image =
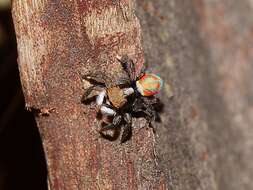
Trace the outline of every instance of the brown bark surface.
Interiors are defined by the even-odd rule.
[[[50,189],[144,189],[173,189],[177,190],[214,189],[229,190],[252,189],[253,165],[250,161],[253,156],[253,97],[253,66],[252,31],[253,25],[252,14],[253,4],[252,0],[239,1],[235,0],[195,0],[191,1],[179,0],[136,0],[137,8],[132,0],[69,1],[37,0],[13,0],[13,15],[17,37],[20,74],[27,107],[38,112],[36,119],[41,135],[47,159]],[[137,68],[141,68],[144,62],[144,55],[150,69],[159,74],[165,79],[165,85],[161,97],[164,107],[160,123],[156,123],[157,134],[147,127],[144,119],[135,120],[132,139],[123,145],[116,141],[111,142],[100,137],[97,126],[96,111],[89,106],[82,105],[80,101],[85,88],[90,85],[81,79],[81,73],[91,70],[101,70],[107,75],[111,75],[116,78],[123,74],[114,56],[125,53],[134,58]],[[174,95],[171,100],[171,85]]]
[[[154,145],[154,136],[151,129],[139,127],[145,125],[145,121],[133,123],[136,127],[132,140],[122,145],[118,141],[114,142],[101,138],[98,132],[98,122],[96,118],[96,111],[89,106],[81,105],[81,96],[89,84],[81,79],[81,74],[87,71],[94,70],[102,71],[106,75],[111,75],[116,79],[122,72],[120,65],[116,59],[116,55],[127,54],[133,58],[136,63],[136,67],[140,69],[144,61],[141,43],[139,22],[134,13],[134,4],[133,0],[115,1],[108,0],[98,1],[57,1],[29,0],[27,1],[13,1],[13,13],[17,38],[19,58],[19,66],[22,84],[28,108],[37,112],[37,121],[43,142],[47,160],[49,175],[49,183],[50,189],[150,189],[164,189],[164,180],[155,162]]]
[[[196,0],[192,1],[176,0],[167,1],[163,0],[156,1],[138,1],[138,11],[143,31],[143,38],[145,57],[153,68],[160,72],[163,78],[172,83],[174,97],[171,102],[166,95],[166,85],[162,98],[166,106],[162,118],[162,124],[157,126],[158,132],[157,144],[159,163],[165,173],[168,189],[206,189],[210,190],[217,189],[223,190],[252,189],[253,165],[251,161],[253,154],[253,84],[253,53],[252,45],[253,39],[252,30],[253,26],[252,11],[252,0],[241,1],[231,0]]]

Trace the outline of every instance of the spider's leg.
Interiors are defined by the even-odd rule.
[[[105,86],[106,81],[106,77],[103,72],[99,71],[94,71],[96,72],[92,72],[82,75],[82,78],[91,82],[92,83],[97,83],[95,84],[99,85]]]
[[[133,111],[137,112],[140,111],[149,109],[150,110],[155,110],[154,107],[154,105],[158,103],[158,99],[154,97],[148,97],[140,96],[138,99],[137,97],[133,104]]]
[[[144,66],[142,67],[140,72],[137,74],[136,81],[140,79],[146,72],[147,68],[146,70],[146,66],[142,65]]]
[[[101,88],[100,86],[93,85],[91,86],[86,89],[85,90],[84,94],[82,95],[81,102],[83,103],[93,96],[95,95],[91,93],[94,91],[98,91],[102,89]]]
[[[139,112],[145,114],[146,121],[147,119],[149,124],[150,123],[153,121],[153,114],[151,110],[152,109],[149,109],[141,105],[134,105],[132,108],[133,112]]]
[[[103,115],[112,116],[116,115],[116,111],[115,111],[111,108],[107,106],[109,105],[102,105],[100,109],[100,110]]]
[[[154,96],[152,97],[142,97],[143,103],[146,105],[148,106],[146,107],[151,106],[158,103],[159,102],[157,98]]]
[[[103,127],[102,127],[100,131],[103,131],[115,128],[116,127],[118,127],[122,120],[122,116],[120,115],[116,115],[113,119],[112,123],[107,125]]]
[[[104,99],[106,95],[106,90],[104,90],[100,92],[96,99],[96,104],[100,106],[103,104]]]
[[[156,113],[152,108],[148,108],[145,110],[143,110],[143,112],[146,116],[145,117],[149,125],[149,126],[153,128],[152,124],[156,119]]]
[[[148,112],[149,112],[152,118],[151,120],[154,121],[157,119],[160,119],[158,112],[162,110],[163,107],[162,106],[164,105],[160,104],[160,103],[159,99],[155,97],[150,98],[144,99],[144,104],[147,111]]]
[[[123,143],[127,141],[131,137],[132,133],[132,117],[129,113],[125,113],[124,116],[123,116],[126,123],[124,126],[122,135],[121,139],[121,143]]]
[[[117,56],[117,58],[121,64],[123,68],[127,73],[131,81],[135,81],[136,79],[136,72],[135,65],[132,59],[131,59],[126,55],[122,55],[124,56]]]
[[[145,110],[145,105],[143,103],[142,99],[138,97],[137,97],[133,103],[132,108],[133,111],[136,112],[143,112],[141,111]]]
[[[123,90],[123,94],[126,96],[128,96],[134,93],[134,89],[132,88],[124,88]]]
[[[127,86],[131,85],[131,81],[129,77],[127,76],[122,76],[118,78],[117,77],[117,81],[112,81],[116,84],[114,85],[121,86]]]
[[[151,117],[150,121],[151,119],[151,122],[155,121],[156,117],[156,112],[152,109],[154,108],[149,109],[151,108],[148,108],[145,113],[147,114],[150,119]]]
[[[93,85],[91,86],[85,90],[85,92],[82,97],[81,100],[82,103],[86,101],[88,98],[88,97],[94,89],[95,87],[95,85]]]
[[[142,99],[138,99],[133,103],[132,110],[135,112],[140,112],[146,115],[145,116],[145,117],[149,124],[151,124],[154,120],[155,122],[156,117],[156,113],[152,104],[148,104],[151,102],[147,102],[143,101],[143,97]]]
[[[133,112],[143,112],[145,109],[141,107],[137,107],[133,106],[132,108]]]

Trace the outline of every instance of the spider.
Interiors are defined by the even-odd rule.
[[[112,116],[113,118],[112,122],[101,128],[100,132],[107,130],[116,128],[123,125],[123,131],[121,139],[121,143],[123,143],[129,139],[131,135],[132,131],[132,114],[137,113],[143,113],[145,117],[149,124],[156,119],[156,115],[155,106],[159,100],[153,95],[158,94],[161,89],[163,83],[162,79],[158,76],[150,73],[146,73],[144,68],[137,74],[133,60],[126,55],[121,56],[123,57],[117,56],[117,59],[121,64],[124,70],[127,74],[127,78],[122,78],[116,81],[112,81],[112,79],[102,74],[101,72],[97,71],[81,76],[85,79],[91,82],[93,85],[88,88],[85,92],[82,98],[82,102],[86,102],[89,98],[90,94],[94,91],[100,91],[96,98],[96,104],[100,107],[100,111],[102,115],[108,116]]]

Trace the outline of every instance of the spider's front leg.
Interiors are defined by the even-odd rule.
[[[141,77],[145,74],[146,70],[146,68],[144,65],[141,69],[141,71],[137,72],[136,67],[136,66],[133,61],[133,60],[128,57],[128,55],[124,55],[122,56],[118,56],[116,57],[121,64],[123,68],[126,72],[128,74],[129,78],[132,81],[130,82],[135,82],[135,81],[140,79],[140,77]]]
[[[92,83],[92,86],[88,87],[83,95],[81,99],[81,102],[84,103],[89,99],[94,96],[99,92],[103,94],[104,93],[103,90],[105,87],[105,77],[99,72],[97,73],[89,73],[85,75],[82,75],[82,79],[84,79]],[[105,95],[102,96],[104,97],[99,96],[102,98],[104,98]],[[95,92],[95,93],[92,92],[96,91]]]
[[[96,95],[92,93],[95,91],[97,91],[101,90],[100,87],[93,85],[89,87],[85,90],[85,91],[83,95],[82,94],[81,102],[84,103],[90,99],[92,97]]]
[[[103,72],[99,71],[94,71],[96,72],[89,72],[85,74],[82,75],[82,79],[84,79],[88,81],[89,81],[94,84],[99,85],[105,86],[106,81],[106,77]]]
[[[113,129],[119,126],[122,120],[122,116],[120,115],[115,115],[115,117],[113,119],[112,123],[109,124],[101,128],[100,132],[108,130]]]
[[[121,64],[126,73],[128,74],[130,81],[135,81],[137,77],[136,74],[135,64],[134,64],[133,60],[128,57],[127,55],[122,55],[124,56],[118,56],[116,57]]]
[[[132,117],[129,113],[125,113],[123,117],[125,122],[127,123],[123,126],[123,131],[121,139],[121,143],[123,143],[127,141],[131,137],[132,133]]]

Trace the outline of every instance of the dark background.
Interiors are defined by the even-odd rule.
[[[0,190],[20,190],[24,189],[43,190],[47,189],[46,178],[46,165],[42,145],[36,124],[32,113],[28,112],[25,108],[24,98],[22,93],[18,70],[16,45],[14,29],[11,16],[10,6],[2,6],[2,8],[0,3],[0,82],[1,89],[0,92]]]

